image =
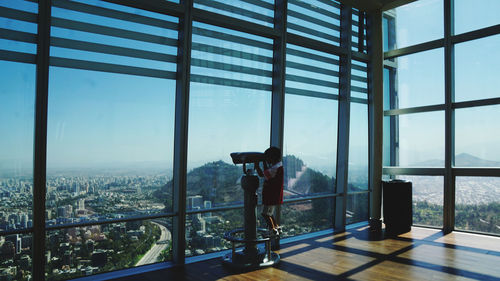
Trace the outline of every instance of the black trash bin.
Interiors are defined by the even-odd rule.
[[[386,233],[390,235],[395,235],[407,232],[411,230],[412,220],[412,184],[410,181],[402,180],[393,180],[389,181],[383,181],[382,185],[383,189],[383,211],[384,221],[386,229]]]

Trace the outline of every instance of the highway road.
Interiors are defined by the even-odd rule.
[[[151,249],[139,260],[135,266],[145,265],[148,264],[155,263],[163,250],[167,248],[168,243],[160,243],[162,242],[166,242],[171,241],[172,238],[171,233],[166,227],[162,225],[155,222],[151,222],[156,225],[160,228],[161,232],[161,235],[159,239],[155,245],[153,245]]]

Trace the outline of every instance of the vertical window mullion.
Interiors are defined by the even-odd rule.
[[[47,122],[48,100],[49,57],[51,14],[51,0],[41,0],[39,3],[39,20],[37,30],[37,36],[38,40],[37,44],[36,71],[36,94],[35,109],[34,162],[33,179],[34,183],[33,194],[33,280],[45,280],[45,208],[46,186],[46,167],[47,145]]]
[[[352,7],[345,5],[341,5],[341,48],[347,50],[346,54],[340,57],[340,75],[339,79],[340,85],[339,95],[338,141],[337,152],[336,193],[342,194],[336,198],[335,215],[334,227],[335,225],[335,231],[341,231],[345,229],[346,219],[348,165],[349,138],[350,102],[351,78],[351,47],[352,43],[351,39],[352,35]]]
[[[185,237],[186,215],[187,169],[188,131],[189,101],[190,68],[192,33],[192,18],[193,0],[184,0],[182,4],[184,5],[184,15],[181,17],[179,27],[179,38],[176,91],[175,106],[174,152],[173,187],[173,200],[175,216],[173,222],[173,260],[175,264],[184,264],[185,260],[185,255],[186,241]]]

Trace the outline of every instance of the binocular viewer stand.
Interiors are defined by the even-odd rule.
[[[257,268],[271,266],[280,262],[280,255],[271,251],[271,238],[267,229],[261,228],[257,229],[256,224],[256,214],[257,196],[256,191],[259,186],[259,178],[251,173],[253,170],[245,171],[245,164],[244,169],[245,174],[241,179],[241,185],[244,191],[244,228],[235,229],[225,233],[224,238],[232,243],[232,252],[222,257],[224,263],[237,268],[244,269]],[[236,244],[245,244],[244,249],[240,250],[236,250]],[[236,237],[237,233],[244,233],[244,238]],[[265,244],[264,249],[258,247],[259,242]],[[263,238],[256,239],[259,232]]]

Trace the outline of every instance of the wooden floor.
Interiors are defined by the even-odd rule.
[[[281,262],[278,266],[247,272],[236,272],[222,265],[219,258],[187,265],[183,268],[172,268],[119,280],[124,281],[138,280],[142,281],[159,280],[274,280],[413,280],[500,280],[500,238],[481,235],[461,233],[452,233],[445,235],[437,230],[413,227],[412,231],[393,238],[375,237],[369,235],[368,227],[364,227],[335,235],[330,235],[283,245],[280,250]]]

